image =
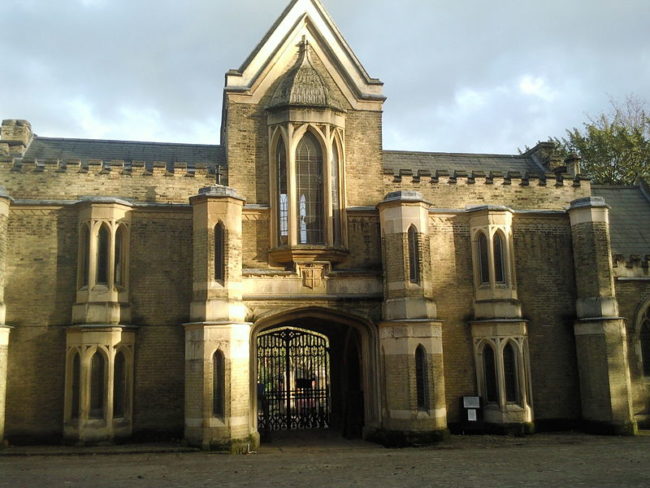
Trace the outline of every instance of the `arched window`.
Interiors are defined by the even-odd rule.
[[[104,356],[98,351],[92,356],[91,363],[90,399],[90,418],[104,418],[105,381],[105,376],[106,362]]]
[[[488,245],[487,237],[483,232],[479,232],[478,243],[479,268],[480,276],[480,280],[481,284],[485,283],[489,283],[490,279],[489,272]]]
[[[223,281],[225,278],[225,225],[220,221],[215,227],[214,232],[214,279],[217,281]]]
[[[117,229],[115,236],[115,250],[114,273],[114,280],[115,284],[120,286],[124,284],[125,267],[124,252],[126,246],[125,242],[126,234],[124,226],[120,225]]]
[[[335,141],[332,146],[331,175],[331,201],[332,207],[333,241],[334,246],[341,246],[340,214],[339,183],[339,161],[338,146]]]
[[[409,272],[409,278],[412,283],[420,283],[420,264],[418,235],[415,226],[411,225],[408,230],[408,250]]]
[[[88,286],[89,278],[89,261],[90,239],[90,232],[87,224],[83,224],[81,228],[81,246],[80,253],[81,251],[80,262],[81,269],[80,272],[81,276],[80,277],[81,286]]]
[[[114,370],[114,382],[113,405],[113,417],[117,418],[124,417],[126,412],[127,390],[127,372],[125,355],[123,351],[118,351],[115,357]]]
[[[496,366],[494,348],[489,344],[485,344],[483,348],[483,367],[484,371],[485,395],[485,400],[489,403],[496,403],[498,400],[498,392],[497,385]]]
[[[288,202],[287,179],[287,166],[286,149],[284,141],[281,137],[278,141],[276,148],[277,175],[278,197],[278,214],[279,240],[278,245],[286,245],[288,242]]]
[[[506,402],[513,403],[519,403],[519,389],[518,385],[517,362],[515,349],[512,343],[508,342],[505,347],[503,353],[504,377],[505,384]]]
[[[316,138],[311,132],[307,132],[299,142],[296,152],[296,170],[297,192],[300,204],[297,223],[298,229],[298,244],[324,244],[323,215],[323,159],[321,146]]]
[[[72,361],[71,395],[71,418],[76,420],[79,416],[80,388],[80,357],[78,352],[75,352]]]
[[[642,324],[639,337],[641,349],[642,357],[643,375],[647,377],[650,376],[650,317],[648,317],[648,312],[646,312],[646,317]]]
[[[495,270],[495,282],[500,283],[506,283],[505,274],[505,268],[504,251],[503,247],[504,241],[501,235],[498,232],[494,234],[493,241],[494,266]]]
[[[225,413],[225,358],[222,351],[218,350],[213,354],[213,415],[217,417],[224,417]]]
[[[97,261],[96,283],[101,284],[108,284],[108,279],[109,247],[110,233],[108,227],[105,225],[101,225],[98,235],[97,246]]]
[[[428,363],[425,349],[422,345],[418,345],[415,354],[416,378],[416,386],[417,406],[419,410],[428,410],[429,402],[429,390],[428,367]]]

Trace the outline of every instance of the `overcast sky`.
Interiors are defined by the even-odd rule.
[[[462,152],[517,153],[517,149],[557,135],[608,109],[609,100],[633,94],[650,102],[650,0],[321,0],[370,75],[384,81],[384,148],[389,149]],[[141,140],[218,144],[224,73],[240,66],[290,0],[1,0],[3,17],[0,32],[0,118],[27,118],[40,136]]]

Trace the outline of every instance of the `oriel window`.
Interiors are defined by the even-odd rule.
[[[298,244],[324,244],[324,228],[323,223],[324,219],[323,200],[323,161],[322,150],[319,143],[313,134],[307,131],[297,146],[296,155],[296,172],[298,203],[297,225],[298,229]]]

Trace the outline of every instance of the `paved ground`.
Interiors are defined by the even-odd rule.
[[[10,448],[0,451],[0,487],[129,487],[154,488],[177,487],[372,487],[513,487],[517,486],[624,487],[650,487],[650,435],[628,438],[589,436],[578,434],[538,434],[527,438],[484,436],[454,436],[449,441],[434,448],[388,449],[359,441],[353,442],[336,439],[308,439],[279,440],[248,455],[233,456],[202,452],[181,452],[171,445],[144,445],[97,448],[93,451],[70,448]]]

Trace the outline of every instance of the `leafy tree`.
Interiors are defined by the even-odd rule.
[[[609,113],[604,113],[584,123],[582,129],[574,128],[567,131],[567,137],[561,139],[555,138],[550,139],[556,146],[558,156],[564,157],[575,151],[582,159],[582,171],[592,177],[594,183],[603,184],[633,184],[639,177],[650,178],[650,110],[645,102],[635,97],[628,97],[622,104],[614,100],[610,101],[611,109]]]

